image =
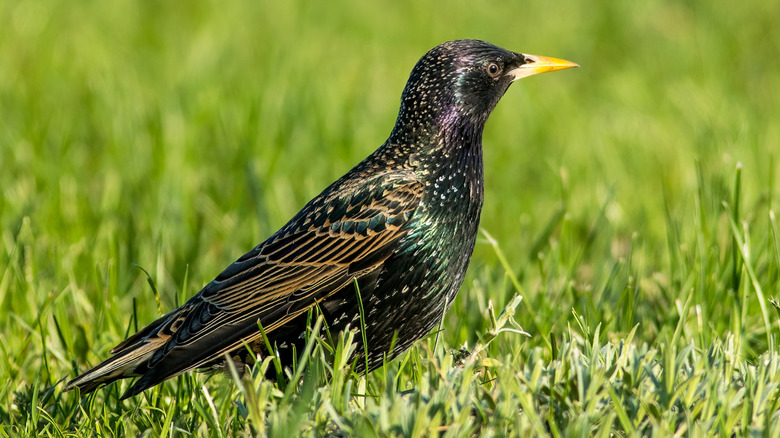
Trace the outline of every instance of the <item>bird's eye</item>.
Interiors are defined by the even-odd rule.
[[[495,63],[490,63],[487,67],[487,71],[490,76],[492,77],[496,77],[499,73],[500,71],[500,67]]]

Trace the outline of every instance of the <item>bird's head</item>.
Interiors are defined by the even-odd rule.
[[[403,93],[397,128],[402,126],[425,130],[460,123],[470,123],[481,129],[489,115],[514,80],[536,74],[579,66],[574,63],[558,59],[512,52],[483,41],[475,40],[457,40],[440,44],[432,49],[420,59],[412,71]]]

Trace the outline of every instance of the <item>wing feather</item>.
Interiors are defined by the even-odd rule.
[[[410,174],[385,175],[380,179],[363,185],[350,196],[317,197],[275,235],[239,259],[178,310],[155,322],[156,327],[147,327],[142,338],[134,337],[135,342],[120,344],[117,354],[125,349],[139,347],[139,343],[165,342],[148,360],[148,372],[127,392],[129,396],[170,377],[195,368],[259,339],[258,320],[268,333],[286,324],[335,292],[350,285],[354,279],[378,270],[408,232],[407,224],[420,204],[424,186]],[[344,190],[327,190],[322,193],[344,193]]]

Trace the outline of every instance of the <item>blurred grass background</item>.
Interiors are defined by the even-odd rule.
[[[776,313],[770,313],[771,334],[736,251],[723,200],[733,212],[768,300],[778,287],[777,241],[768,212],[777,203],[775,156],[780,137],[779,2],[609,1],[452,2],[445,6],[430,2],[202,2],[21,0],[0,2],[0,312],[1,375],[11,381],[0,393],[5,419],[15,418],[14,392],[56,380],[98,362],[125,334],[135,311],[141,326],[196,292],[226,265],[272,233],[314,195],[381,144],[393,126],[401,92],[412,66],[430,47],[450,39],[479,38],[515,51],[565,58],[581,64],[580,69],[526,79],[512,86],[489,121],[484,135],[486,198],[481,225],[498,243],[526,301],[516,318],[532,335],[531,339],[499,338],[489,353],[497,357],[528,354],[537,346],[548,360],[556,356],[548,338],[564,338],[579,321],[592,329],[601,323],[601,336],[619,343],[639,323],[633,343],[664,346],[678,330],[700,350],[733,334],[738,340],[737,354],[751,362],[769,349],[778,327]],[[466,283],[445,322],[444,340],[448,346],[473,345],[487,325],[485,310],[489,299],[500,309],[516,291],[493,246],[483,240],[477,247]],[[137,264],[147,270],[160,292],[156,300]],[[735,186],[736,164],[741,163],[740,184]]]

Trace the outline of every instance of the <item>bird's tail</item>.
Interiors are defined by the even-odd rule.
[[[95,367],[73,379],[65,386],[65,392],[78,387],[82,395],[92,392],[102,385],[111,383],[117,380],[127,378],[140,376],[142,373],[137,371],[149,358],[159,346],[152,345],[151,343],[139,346],[139,348],[126,350],[104,361]]]
[[[146,370],[146,364],[151,355],[165,343],[165,339],[149,335],[158,331],[161,327],[175,311],[160,318],[118,345],[110,351],[113,356],[67,383],[64,390],[68,391],[76,388],[80,389],[81,394],[86,394],[94,391],[102,385],[106,385],[121,379],[141,376]]]

